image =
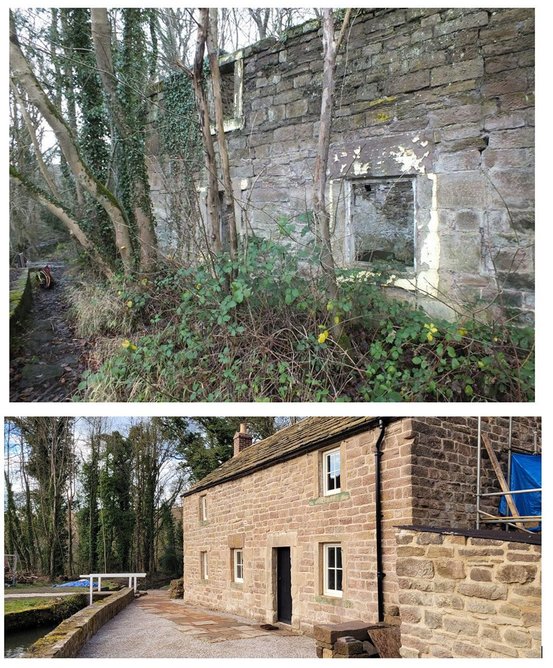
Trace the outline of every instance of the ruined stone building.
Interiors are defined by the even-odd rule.
[[[479,422],[477,418],[326,418],[310,417],[255,444],[243,430],[235,436],[234,456],[183,494],[184,602],[242,615],[263,623],[281,623],[311,635],[319,626],[357,621],[367,624],[384,622],[401,635],[403,656],[536,656],[540,647],[540,539],[520,531],[475,532],[477,509],[477,476],[482,495],[500,489],[488,459],[478,464],[477,449]],[[540,442],[539,418],[485,418],[479,424],[506,469],[505,453],[509,440],[513,449],[533,453]],[[480,511],[497,515],[498,497],[480,496]]]
[[[522,322],[531,322],[533,310],[534,144],[534,30],[532,9],[480,9],[476,8],[386,9],[356,9],[338,65],[330,152],[328,201],[331,208],[333,251],[339,266],[370,271],[381,262],[393,269],[393,285],[405,295],[417,292],[420,303],[446,317],[452,313],[441,304],[491,303],[511,315],[517,315]],[[267,39],[222,59],[227,134],[240,234],[276,235],[278,221],[286,217],[296,225],[297,240],[309,217],[313,171],[318,135],[321,95],[322,49],[320,25],[315,21],[296,27],[277,40]],[[172,189],[157,160],[152,160],[151,181],[161,237],[170,242],[166,224]]]

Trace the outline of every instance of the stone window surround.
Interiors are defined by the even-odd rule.
[[[316,488],[318,491],[318,497],[321,501],[326,500],[332,500],[333,497],[340,498],[344,495],[347,484],[346,457],[343,443],[333,445],[328,448],[320,450],[316,454],[315,463],[316,469],[314,473],[316,477]],[[326,455],[333,451],[340,451],[340,488],[332,491],[327,491],[326,484]]]
[[[244,584],[244,554],[242,548],[235,548],[231,550],[232,569],[233,577],[233,582],[239,584]]]
[[[326,596],[339,598],[343,598],[344,576],[344,568],[342,544],[340,543],[335,542],[331,543],[322,543],[321,546],[322,550],[323,578],[323,583],[322,594]],[[341,563],[341,567],[339,568],[335,565],[333,569],[336,573],[341,570],[342,576],[342,589],[330,589],[328,586],[328,576],[330,568],[329,563],[329,554],[331,549],[336,550],[336,557],[339,551]]]
[[[219,67],[225,69],[232,64],[234,65],[234,118],[224,120],[224,133],[244,128],[243,98],[244,62],[244,50],[240,50],[231,54],[225,55],[219,58]],[[216,130],[215,126],[210,126],[210,131],[212,135],[216,135]]]
[[[332,447],[334,448],[325,450],[321,452],[322,483],[321,491],[323,496],[329,496],[340,493],[342,490],[341,486],[342,482],[341,476],[342,474],[342,468],[341,464],[342,457],[341,448]],[[330,460],[333,454],[339,454],[339,466],[338,475],[340,478],[340,484],[332,489],[329,488],[329,472]]]
[[[439,292],[440,240],[438,232],[438,182],[437,175],[429,171],[432,161],[434,141],[433,136],[413,132],[400,135],[374,137],[361,144],[353,143],[332,145],[330,150],[328,191],[327,196],[331,218],[331,230],[333,245],[337,252],[337,264],[349,268],[357,268],[370,271],[370,264],[352,262],[353,244],[348,236],[352,234],[351,221],[352,182],[372,179],[409,177],[414,182],[414,268],[391,279],[386,285],[412,291],[421,290],[432,296],[437,296]]]

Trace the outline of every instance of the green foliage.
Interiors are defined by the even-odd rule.
[[[278,243],[256,238],[248,240],[247,251],[233,263],[227,255],[218,258],[214,271],[204,265],[161,274],[149,286],[149,298],[142,314],[147,324],[124,349],[110,357],[96,373],[88,375],[80,386],[88,400],[189,401],[477,401],[524,401],[533,399],[533,333],[504,325],[487,325],[471,321],[461,325],[434,319],[401,302],[386,299],[380,286],[361,281],[342,282],[340,298],[330,303],[320,297],[326,293],[310,262],[311,251],[295,252]]]
[[[163,84],[162,108],[158,112],[157,128],[162,144],[163,152],[172,157],[177,157],[185,161],[191,170],[198,168],[201,164],[202,154],[201,134],[199,126],[195,97],[191,81],[184,73],[175,73],[166,79]]]

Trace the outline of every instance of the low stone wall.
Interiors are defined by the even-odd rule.
[[[524,658],[541,657],[541,541],[537,536],[508,532],[468,532],[400,526],[397,533],[397,573],[399,585],[399,602],[401,622],[401,656],[406,658],[451,657],[503,657]]]
[[[22,658],[66,658],[75,657],[79,651],[90,638],[107,622],[134,600],[134,591],[130,588],[126,588],[101,600],[97,601],[83,609],[64,621],[54,630],[33,644]]]
[[[20,327],[21,323],[31,306],[32,302],[32,287],[30,277],[29,269],[23,269],[21,274],[10,289],[10,309],[9,314],[10,332],[15,332]]]
[[[43,604],[34,608],[13,612],[6,613],[4,616],[4,629],[6,633],[55,624],[60,622],[77,612],[87,605],[88,598],[88,594],[76,594],[72,596],[65,597],[52,603],[50,599],[44,599]]]

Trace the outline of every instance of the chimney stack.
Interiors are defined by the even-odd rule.
[[[250,446],[251,446],[253,438],[252,435],[247,432],[247,425],[244,423],[240,423],[240,431],[234,435],[234,456],[236,456],[245,449]]]

